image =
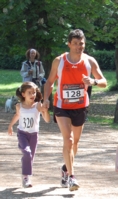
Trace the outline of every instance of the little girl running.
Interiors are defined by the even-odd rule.
[[[22,159],[22,184],[24,188],[32,187],[30,176],[32,175],[32,169],[34,157],[36,151],[38,136],[39,129],[40,113],[41,113],[43,118],[45,122],[49,122],[50,120],[50,116],[47,108],[42,107],[41,101],[42,97],[42,95],[37,85],[32,82],[24,82],[21,86],[21,87],[16,90],[16,95],[20,100],[20,104],[19,102],[16,106],[16,113],[13,117],[9,125],[8,130],[8,134],[11,135],[13,134],[13,125],[19,120],[18,130],[17,133],[18,141],[18,145],[23,154]]]

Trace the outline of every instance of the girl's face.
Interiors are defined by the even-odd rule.
[[[23,94],[22,92],[22,96],[25,98],[25,102],[30,102],[31,103],[35,101],[36,95],[36,89],[32,88],[27,89]]]

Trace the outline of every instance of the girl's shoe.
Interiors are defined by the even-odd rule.
[[[22,176],[22,185],[24,188],[28,188],[32,187],[32,186],[29,176]]]

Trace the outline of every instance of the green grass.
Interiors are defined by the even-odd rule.
[[[0,70],[0,98],[4,98],[11,97],[9,96],[15,95],[15,92],[17,88],[21,85],[22,81],[22,79],[20,75],[20,71],[12,70]],[[112,85],[113,86],[116,82],[116,75],[115,71],[103,71],[103,73],[108,82],[108,86],[106,88],[102,88],[102,91],[108,91]],[[98,86],[93,86],[92,91],[92,93],[95,93],[101,91],[101,88],[97,87]],[[53,92],[54,93],[56,89],[56,87],[54,87]],[[0,100],[0,105],[1,103],[1,99]]]
[[[106,88],[102,88],[102,90],[100,87],[94,86],[92,88],[92,93],[94,101],[96,99],[98,99],[96,98],[98,97],[93,94],[103,91],[101,92],[106,92],[110,91],[111,88],[115,85],[116,85],[116,72],[114,71],[103,71],[103,74],[107,80],[107,86]],[[102,115],[93,116],[89,115],[89,122],[94,123],[101,124],[99,125],[105,126],[109,126],[109,127],[114,129],[118,129],[118,124],[115,124],[113,120],[113,116],[112,118],[110,117],[108,116],[110,115],[106,116],[106,117],[101,114]],[[108,107],[109,108],[110,108],[109,104]],[[107,108],[106,106],[105,109]],[[115,110],[114,111],[115,113]]]
[[[101,116],[95,116],[97,117],[93,116],[95,117],[89,115],[89,122],[99,124],[102,126],[108,126],[109,128],[116,129],[118,130],[118,124],[114,123],[113,118]]]
[[[4,96],[6,97],[11,96],[15,94],[16,88],[20,86],[22,82],[22,79],[20,75],[20,71],[12,70],[0,70],[0,96]],[[103,73],[108,82],[108,86],[106,88],[102,88],[102,91],[108,91],[112,85],[113,86],[116,82],[116,75],[115,71],[103,71]],[[96,86],[95,85],[92,89],[92,93],[101,91],[101,88],[100,88]],[[53,91],[54,93],[56,89],[55,86]]]
[[[12,70],[0,70],[0,106],[4,106],[5,100],[6,102],[6,98],[10,97],[14,95],[15,95],[16,90],[22,83],[22,79],[20,75],[20,71]],[[108,84],[106,88],[102,88],[102,89],[96,86],[93,86],[92,90],[92,94],[102,91],[106,92],[107,91],[115,84],[116,84],[116,75],[115,71],[103,71],[103,73],[105,77],[107,80]],[[102,117],[102,115],[99,115],[95,117],[91,116],[89,116],[89,121],[92,123],[98,123],[102,125],[107,125],[112,128],[118,128],[118,125],[113,123],[113,119],[109,117]],[[56,87],[54,87],[53,92],[54,93],[56,89]]]
[[[6,100],[6,98],[10,97],[14,95],[15,95],[16,89],[21,85],[22,81],[22,79],[20,75],[20,72],[15,70],[0,70],[0,106],[3,106]]]
[[[107,80],[107,87],[106,88],[102,88],[101,90],[101,88],[97,86],[93,86],[92,89],[92,93],[95,93],[103,91],[105,92],[110,90],[110,88],[116,84],[116,72],[114,71],[103,71],[103,74],[104,76]],[[53,90],[53,93],[55,93],[56,89],[56,85]]]
[[[101,90],[103,91],[109,91],[111,87],[115,85],[116,83],[116,72],[114,71],[103,71],[103,74],[104,76],[107,80],[107,87],[106,88],[102,88],[102,89],[101,88],[97,86],[93,86],[92,89],[92,93],[100,92]]]
[[[102,125],[108,125],[112,126],[113,122],[113,118],[112,120],[110,117],[96,116],[89,116],[89,121],[92,123],[98,123]]]

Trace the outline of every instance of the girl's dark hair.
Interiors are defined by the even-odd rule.
[[[24,94],[26,90],[32,88],[36,89],[36,95],[35,102],[38,102],[42,100],[42,95],[39,88],[38,87],[35,83],[31,82],[25,82],[20,86],[22,87],[17,88],[16,92],[16,96],[20,99],[21,102],[25,101],[25,99],[22,95],[23,92]]]
[[[72,30],[69,34],[68,37],[68,41],[70,44],[73,38],[82,39],[84,38],[85,42],[86,40],[85,36],[83,32],[83,31],[79,29],[74,29],[76,30]]]
[[[30,58],[30,54],[31,48],[27,50],[25,54],[26,55],[26,59],[29,60]],[[35,59],[39,60],[40,58],[40,53],[35,49],[36,50],[36,54]]]

